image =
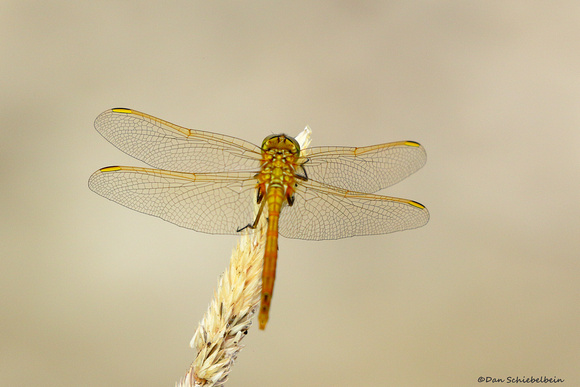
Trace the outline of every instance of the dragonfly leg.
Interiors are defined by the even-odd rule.
[[[243,227],[236,230],[238,232],[240,232],[247,228],[254,229],[256,228],[260,219],[261,218],[264,206],[267,201],[263,200],[262,200],[257,214],[253,223],[250,223]]]
[[[306,164],[309,160],[309,159],[303,164],[298,166],[298,167],[294,176],[298,179],[302,180],[303,181],[308,181],[308,178],[309,180],[305,167],[304,169],[304,164]]]

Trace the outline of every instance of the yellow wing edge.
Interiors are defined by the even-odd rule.
[[[410,205],[416,207],[420,209],[425,209],[426,211],[426,207],[420,203],[412,200],[405,199],[393,197],[389,197],[386,196],[382,197],[388,200]]]
[[[400,141],[380,144],[367,146],[363,147],[355,147],[351,151],[355,157],[363,154],[381,149],[396,147],[404,146],[418,148],[422,149],[422,145],[414,141],[408,140],[406,141]],[[344,148],[346,149],[350,149],[352,148]]]
[[[254,184],[256,183],[251,178],[256,174],[253,172],[207,173],[192,173],[141,167],[123,166],[109,166],[97,170],[93,175],[105,174],[117,172],[133,172],[142,174],[181,180],[189,182],[199,181],[200,182],[213,182],[217,180],[224,182],[225,181],[241,181],[242,179],[250,181]]]
[[[174,171],[165,170],[149,168],[138,167],[122,166],[110,166],[99,169],[97,172],[106,173],[119,171],[134,172],[164,176],[183,179],[191,181],[196,181],[201,177],[202,180],[211,178],[212,174],[201,174],[185,173]]]
[[[370,199],[385,200],[410,205],[415,207],[421,209],[427,210],[425,206],[418,202],[411,200],[400,198],[388,196],[378,195],[372,193],[368,193],[345,190],[337,187],[327,185],[319,182],[310,181],[308,182],[304,182],[301,184],[307,187],[307,188],[316,190],[317,191],[321,191],[325,193],[339,196],[345,198]]]
[[[114,113],[118,113],[123,114],[139,116],[151,121],[153,121],[169,127],[173,129],[186,136],[191,136],[192,131],[189,129],[172,123],[164,120],[136,110],[125,108],[114,108],[109,110]]]

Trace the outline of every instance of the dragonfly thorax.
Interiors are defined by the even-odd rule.
[[[300,149],[296,140],[291,137],[284,135],[273,135],[268,137],[263,141],[262,150],[261,171],[256,175],[258,182],[258,195],[259,201],[269,193],[273,189],[282,191],[282,196],[289,204],[293,203],[294,189],[296,182],[296,172],[300,167],[297,163],[299,157]]]

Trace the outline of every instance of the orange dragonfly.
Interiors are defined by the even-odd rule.
[[[132,209],[158,217],[183,227],[211,234],[237,234],[243,229],[256,227],[261,216],[267,216],[267,235],[263,266],[261,304],[258,318],[261,330],[266,326],[274,286],[279,234],[285,237],[309,240],[328,240],[355,236],[383,234],[421,227],[429,221],[429,213],[423,205],[415,201],[372,194],[398,182],[420,169],[426,163],[426,153],[421,145],[410,140],[363,147],[315,147],[302,150],[294,138],[281,134],[266,137],[261,147],[234,137],[203,131],[188,129],[131,109],[115,108],[102,113],[95,121],[96,130],[120,150],[158,169],[121,166],[106,167],[95,172],[89,179],[89,187],[98,194]]]

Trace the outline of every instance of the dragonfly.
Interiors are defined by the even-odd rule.
[[[114,108],[101,113],[94,122],[96,130],[117,148],[153,167],[109,166],[96,171],[89,179],[90,189],[106,198],[134,210],[161,218],[182,227],[205,233],[234,235],[256,228],[262,216],[267,218],[266,241],[262,274],[261,300],[258,318],[260,329],[265,329],[268,320],[275,279],[278,250],[278,236],[307,240],[331,240],[355,236],[385,234],[424,226],[430,220],[427,208],[416,201],[373,194],[402,180],[420,169],[426,163],[426,152],[418,142],[402,141],[363,147],[324,146],[301,149],[296,139],[284,134],[266,136],[260,147],[235,137],[182,127],[138,111],[125,108]]]

